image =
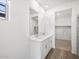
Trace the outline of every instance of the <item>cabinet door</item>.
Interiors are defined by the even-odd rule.
[[[47,41],[45,40],[43,41],[42,42],[41,49],[41,53],[42,59],[45,59],[46,55],[47,43]]]
[[[52,47],[52,41],[50,36],[47,41],[47,47],[46,51],[48,51],[46,53],[48,54]]]
[[[41,45],[42,52],[41,50],[42,54],[42,59],[46,59],[45,58],[52,47],[52,42],[51,38],[52,37],[48,38],[43,41],[42,42],[42,47]]]

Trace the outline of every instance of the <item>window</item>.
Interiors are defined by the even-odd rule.
[[[6,2],[8,1],[4,0],[0,0],[0,18],[6,18],[6,9],[7,3]]]

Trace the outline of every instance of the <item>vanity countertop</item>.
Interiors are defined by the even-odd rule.
[[[38,41],[42,41],[48,38],[54,34],[50,34],[48,35],[33,35],[31,36],[31,40]]]

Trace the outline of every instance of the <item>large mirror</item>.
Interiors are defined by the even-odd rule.
[[[7,13],[7,0],[0,0],[0,19],[3,19],[1,20],[5,19],[6,21]]]
[[[38,12],[31,8],[29,9],[30,11],[30,33],[31,37],[33,35],[38,35]]]

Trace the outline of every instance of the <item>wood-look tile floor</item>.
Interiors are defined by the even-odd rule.
[[[67,51],[71,51],[71,41],[70,40],[66,40],[56,39],[56,47],[57,49],[61,49]]]
[[[71,52],[59,49],[51,49],[51,50],[48,55],[45,59],[79,59],[79,56],[72,54]]]

